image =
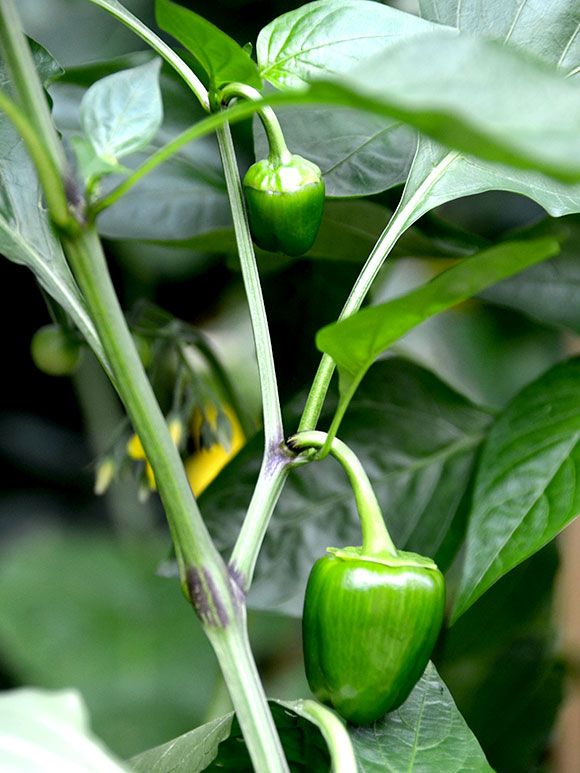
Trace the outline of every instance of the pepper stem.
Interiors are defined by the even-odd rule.
[[[392,556],[397,556],[398,552],[388,533],[379,504],[369,479],[359,459],[347,445],[335,437],[332,441],[329,453],[340,462],[348,477],[353,490],[361,523],[363,542],[362,549],[363,555],[370,556],[387,553]],[[310,448],[322,449],[327,439],[327,433],[312,430],[296,433],[287,440],[287,444],[291,450],[304,450]]]
[[[265,106],[257,111],[266,133],[269,145],[269,159],[274,167],[291,163],[292,155],[288,149],[278,120],[272,108]],[[239,98],[256,101],[262,98],[259,91],[245,84],[239,83],[229,83],[221,91],[222,102],[226,104],[234,98]]]

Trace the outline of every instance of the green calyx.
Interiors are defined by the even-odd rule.
[[[443,576],[432,561],[416,554],[397,551],[397,555],[362,555],[362,548],[329,549],[330,554],[319,559],[313,567],[306,590],[303,621],[303,640],[306,674],[310,687],[318,699],[332,706],[346,719],[355,724],[368,724],[400,706],[406,699],[425,668],[442,625],[445,599],[445,584]]]
[[[438,570],[438,567],[432,559],[412,552],[400,551],[396,551],[396,555],[385,551],[375,552],[371,554],[365,552],[364,547],[349,547],[339,548],[329,547],[326,551],[341,560],[360,559],[381,564],[386,566],[397,567],[419,567],[427,569]]]
[[[324,207],[325,189],[320,169],[313,163],[297,155],[281,155],[272,153],[269,157],[254,164],[245,175],[243,184],[250,229],[255,243],[263,249],[274,252],[281,252],[293,257],[299,256],[308,251],[314,242],[320,226]]]

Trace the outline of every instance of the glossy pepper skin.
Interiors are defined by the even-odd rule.
[[[399,565],[390,565],[374,558],[357,555],[356,548],[346,548],[320,558],[312,569],[306,592],[303,622],[303,639],[306,674],[310,687],[318,699],[333,706],[344,718],[355,724],[368,724],[400,706],[406,699],[425,668],[442,625],[445,596],[445,585],[443,576],[432,562],[414,554],[399,552],[395,561]]]
[[[325,188],[320,169],[313,163],[297,155],[288,155],[287,162],[278,162],[269,157],[252,165],[244,177],[243,185],[250,228],[253,240],[260,247],[268,251],[281,252],[293,257],[299,256],[308,251],[314,242],[320,226],[324,206]]]

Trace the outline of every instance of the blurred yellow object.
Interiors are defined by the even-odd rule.
[[[187,459],[185,465],[187,473],[194,494],[197,498],[210,484],[229,461],[235,456],[245,443],[245,437],[236,415],[229,407],[225,407],[224,412],[231,424],[232,433],[230,449],[228,450],[218,443],[208,448],[202,448]],[[213,410],[206,413],[206,417],[215,429],[217,421],[217,410],[212,406]],[[192,423],[195,432],[199,435],[201,424],[201,416],[194,415]]]
[[[95,495],[99,496],[104,494],[108,489],[115,476],[115,465],[113,461],[110,457],[106,457],[98,466],[96,476],[94,490]]]
[[[153,470],[146,457],[141,441],[137,434],[133,434],[127,443],[126,449],[129,457],[138,460],[145,460],[145,472],[149,485],[152,490],[156,490],[156,483]],[[183,439],[184,427],[182,420],[178,417],[173,417],[168,424],[168,428],[171,436],[177,448],[179,448]]]
[[[245,443],[245,437],[238,419],[230,407],[226,407],[222,410],[230,422],[232,434],[229,450],[217,443],[208,448],[200,448],[199,443],[204,417],[200,411],[196,409],[192,417],[191,428],[198,450],[186,460],[185,467],[193,492],[196,497],[202,493],[231,459],[235,456]],[[156,485],[154,473],[146,457],[141,441],[137,434],[133,434],[127,442],[126,450],[130,458],[137,460],[145,460],[145,472],[148,484],[152,490],[156,490]],[[175,445],[179,448],[182,442],[185,429],[183,422],[179,417],[173,417],[168,423],[168,428]],[[205,413],[205,418],[215,430],[217,426],[218,411],[214,405],[210,405]]]
[[[129,456],[131,458],[139,460],[145,459],[145,453],[142,444],[138,435],[137,434],[133,434],[127,443],[126,449]]]

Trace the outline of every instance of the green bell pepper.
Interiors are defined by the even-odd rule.
[[[319,229],[324,208],[325,188],[320,169],[313,163],[297,155],[289,155],[282,160],[271,156],[252,165],[246,174],[243,183],[248,217],[252,238],[259,247],[272,252],[281,252],[294,257],[304,254],[313,244]]]
[[[444,578],[433,562],[415,554],[399,552],[395,558],[365,557],[356,547],[342,550],[335,550],[315,563],[308,582],[304,604],[303,639],[306,674],[310,687],[318,699],[333,706],[343,717],[355,724],[367,724],[400,706],[406,699],[425,668],[439,633],[443,619],[445,592]]]
[[[444,577],[430,558],[397,550],[389,535],[377,500],[367,475],[353,451],[335,437],[331,443],[324,432],[306,431],[292,436],[286,443],[294,451],[311,448],[326,449],[342,464],[352,486],[361,523],[363,547],[327,548],[328,554],[314,564],[306,589],[303,618],[303,645],[306,675],[311,689],[318,699],[333,706],[344,718],[355,724],[369,724],[403,703],[424,671],[443,622],[445,599]]]

